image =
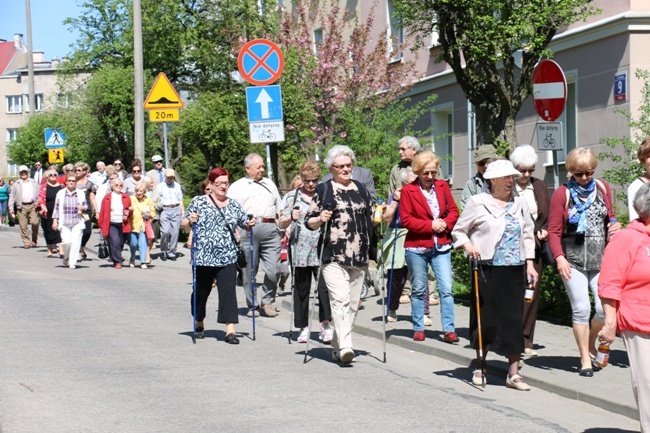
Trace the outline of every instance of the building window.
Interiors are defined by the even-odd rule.
[[[35,94],[36,111],[42,111],[43,107],[43,94]],[[30,112],[29,99],[29,95],[25,95],[25,110],[26,112]]]
[[[58,93],[56,99],[56,107],[59,108],[69,108],[70,104],[70,101],[69,94],[63,93]]]
[[[6,96],[6,112],[9,113],[22,113],[23,110],[22,105],[22,95],[17,95],[19,96]]]
[[[316,54],[318,54],[321,46],[323,42],[323,30],[322,28],[318,28],[313,31],[313,49]]]
[[[388,29],[387,33],[388,45],[390,60],[392,62],[401,60],[403,55],[402,48],[404,40],[401,22],[394,8],[393,0],[387,0],[386,4],[387,6]]]
[[[434,107],[432,114],[431,124],[433,128],[433,150],[440,161],[440,170],[442,170],[442,178],[449,179],[453,177],[453,104],[445,104],[443,105]]]
[[[9,143],[16,139],[17,133],[17,129],[15,128],[9,128],[5,131],[7,132],[6,137],[6,142]]]

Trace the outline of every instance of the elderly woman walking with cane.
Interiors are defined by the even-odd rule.
[[[514,195],[515,177],[520,175],[509,160],[500,159],[489,163],[484,175],[489,191],[470,197],[462,214],[452,232],[455,248],[462,249],[473,259],[481,259],[478,285],[479,297],[483,350],[483,364],[489,350],[507,356],[509,365],[506,386],[517,390],[528,391],[530,387],[519,374],[519,362],[524,346],[522,319],[526,281],[536,282],[538,275],[534,266],[535,250],[534,227],[525,198]],[[476,305],[472,304],[470,310],[470,331],[472,348],[477,348],[479,336]],[[478,368],[473,372],[472,383],[478,386],[485,384],[484,372]]]
[[[352,340],[352,330],[360,303],[361,290],[367,272],[372,229],[372,199],[365,187],[351,177],[355,159],[353,151],[348,146],[336,145],[329,150],[324,162],[334,178],[317,186],[316,193],[305,219],[305,226],[311,230],[317,230],[324,225],[329,229],[321,234],[322,256],[322,274],[328,288],[334,325],[333,348],[333,360],[348,364],[355,361]]]

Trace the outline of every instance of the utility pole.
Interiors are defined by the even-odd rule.
[[[34,114],[36,110],[35,97],[35,87],[34,74],[33,53],[32,34],[31,17],[31,11],[30,0],[25,0],[26,16],[27,43],[28,49],[28,104],[30,111],[30,116]]]
[[[140,0],[133,0],[134,48],[134,88],[135,92],[134,123],[135,128],[134,133],[134,140],[135,144],[134,153],[135,158],[145,163],[144,138],[144,94],[143,61],[142,34],[141,4]]]

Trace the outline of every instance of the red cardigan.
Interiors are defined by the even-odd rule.
[[[427,201],[420,188],[417,178],[413,183],[404,186],[401,191],[399,209],[402,226],[408,230],[405,240],[404,247],[424,247],[429,248],[433,247],[433,231],[431,226],[434,218]],[[434,186],[442,218],[446,222],[447,228],[443,233],[436,234],[439,245],[452,244],[451,232],[459,217],[459,212],[447,182],[443,180],[435,179]]]
[[[566,184],[560,186],[553,194],[551,200],[548,221],[548,231],[549,235],[548,242],[554,257],[565,256],[562,246],[561,241],[564,230],[568,221],[568,213],[569,207],[566,206],[567,188]],[[603,194],[603,199],[608,212],[609,218],[615,217],[612,206],[611,197],[612,192],[608,183],[603,180],[599,180],[603,185],[605,190]],[[600,187],[596,185],[599,191],[603,192]],[[609,221],[604,221],[605,227]]]
[[[98,219],[98,225],[101,230],[102,236],[107,237],[109,232],[110,224],[110,218],[111,202],[112,192],[108,192],[103,198],[100,213]],[[133,211],[128,209],[131,207],[131,199],[127,194],[123,193],[121,195],[123,208],[129,212],[129,218]],[[128,217],[122,224],[123,233],[127,233],[131,232],[130,221]]]

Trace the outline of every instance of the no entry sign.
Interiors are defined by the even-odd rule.
[[[241,76],[248,82],[254,85],[264,86],[273,83],[281,76],[284,66],[284,59],[281,51],[279,47],[271,41],[264,39],[256,39],[247,43],[240,51],[238,55],[238,68]]]
[[[546,121],[554,121],[561,116],[566,103],[567,89],[566,79],[560,66],[555,62],[551,60],[542,60],[536,67],[533,73],[533,98],[535,108],[540,117]]]

